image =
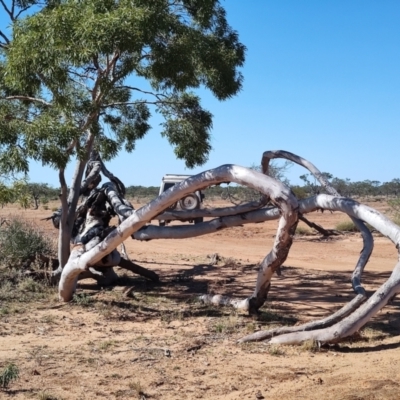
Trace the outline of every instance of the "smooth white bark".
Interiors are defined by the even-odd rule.
[[[107,197],[122,223],[101,241],[98,235],[86,244],[79,244],[74,248],[62,274],[59,286],[59,297],[64,301],[69,301],[72,297],[79,275],[87,271],[95,271],[91,268],[117,265],[122,261],[116,247],[131,235],[137,240],[148,240],[158,238],[175,238],[192,237],[251,222],[259,222],[280,218],[278,228],[273,247],[261,263],[253,295],[244,300],[235,300],[222,296],[203,296],[201,300],[215,304],[232,305],[255,313],[266,299],[273,274],[286,259],[291,246],[300,213],[305,214],[319,209],[344,212],[350,216],[362,232],[364,246],[352,277],[352,283],[357,296],[343,308],[328,318],[296,327],[256,333],[252,338],[248,337],[242,340],[262,340],[266,337],[281,335],[272,338],[271,343],[297,343],[304,340],[336,341],[355,332],[383,307],[392,296],[400,291],[400,262],[395,268],[390,278],[369,300],[362,304],[365,299],[365,292],[361,284],[361,275],[372,251],[373,245],[372,235],[363,223],[366,222],[391,240],[400,249],[400,228],[376,210],[340,196],[313,164],[291,153],[280,151],[264,152],[262,162],[263,174],[236,165],[225,165],[192,177],[176,185],[151,202],[136,211],[124,198],[125,189],[122,183],[102,166],[102,171],[113,181],[103,186]],[[177,212],[164,212],[167,208],[188,194],[206,187],[228,181],[248,186],[264,194],[277,207],[252,209],[253,204],[210,211],[197,210],[189,212],[179,212],[179,216],[218,216],[213,220],[195,225],[176,227],[166,227],[144,226],[153,219],[166,219],[170,216],[175,217]],[[298,202],[290,190],[283,184],[267,176],[269,164],[271,158],[284,158],[295,162],[305,167],[315,176],[330,195],[320,195]]]
[[[59,293],[62,300],[67,301],[71,299],[76,283],[76,277],[82,272],[93,266],[131,235],[136,232],[155,216],[186,195],[195,191],[209,186],[228,181],[237,183],[251,187],[267,195],[279,209],[281,213],[281,219],[278,230],[276,242],[271,252],[264,261],[260,274],[263,274],[265,280],[273,274],[268,269],[274,270],[278,267],[278,263],[286,258],[297,221],[298,202],[288,187],[273,179],[250,169],[233,165],[225,165],[194,176],[176,185],[143,207],[135,211],[100,243],[90,250],[85,252],[75,252],[62,272],[62,278],[59,285]],[[259,291],[267,289],[259,284]]]

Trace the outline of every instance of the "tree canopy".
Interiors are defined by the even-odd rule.
[[[200,99],[194,91],[201,86],[209,89],[220,101],[229,98],[241,91],[242,77],[239,68],[244,64],[245,46],[239,42],[238,34],[228,25],[225,12],[217,0],[108,0],[99,2],[95,0],[48,0],[43,3],[36,0],[14,0],[0,3],[10,20],[11,33],[3,27],[0,31],[0,166],[3,171],[29,171],[28,159],[34,159],[63,171],[72,155],[84,161],[94,146],[105,160],[115,157],[121,149],[134,151],[136,140],[140,139],[149,131],[151,111],[163,116],[162,133],[174,148],[177,157],[184,160],[188,167],[204,164],[211,148],[209,131],[212,127],[212,113],[201,106]]]
[[[90,164],[106,170],[102,161],[116,156],[123,148],[129,152],[134,150],[136,140],[141,139],[149,131],[151,112],[159,113],[163,118],[161,134],[172,144],[177,158],[183,159],[188,167],[204,164],[211,149],[210,132],[212,125],[212,113],[202,107],[195,89],[206,88],[222,101],[238,93],[243,82],[239,68],[244,64],[245,46],[239,42],[238,34],[228,25],[225,11],[217,0],[47,0],[1,0],[0,4],[10,21],[10,29],[0,27],[0,173],[29,172],[29,158],[58,169],[60,185],[61,215],[59,241],[59,260],[62,268],[70,255],[70,243],[79,196],[90,187],[90,180],[99,175],[95,169],[90,176]],[[75,158],[77,162],[71,184],[68,189],[65,177],[65,169],[69,161]],[[90,158],[89,168],[84,182],[83,175]]]

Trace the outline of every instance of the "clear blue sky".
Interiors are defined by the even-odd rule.
[[[242,71],[245,79],[243,89],[234,99],[219,103],[208,92],[201,92],[203,106],[213,113],[212,150],[207,164],[194,170],[186,170],[183,162],[175,159],[172,149],[159,133],[159,120],[153,120],[153,129],[144,139],[138,142],[134,154],[123,154],[106,165],[127,185],[158,186],[164,173],[195,173],[227,163],[249,166],[259,163],[263,151],[277,149],[288,150],[308,159],[320,169],[341,178],[349,178],[354,181],[367,179],[385,181],[400,177],[399,165],[400,149],[400,0],[247,0],[226,0],[221,3],[226,9],[230,25],[238,31],[240,39],[247,47],[246,63]],[[30,175],[31,181],[58,184],[56,172],[33,164]],[[303,170],[294,166],[287,174],[292,183],[298,183]]]

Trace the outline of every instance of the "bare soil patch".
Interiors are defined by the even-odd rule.
[[[196,302],[197,295],[211,292],[246,298],[253,291],[258,264],[271,248],[277,223],[271,222],[234,228],[203,237],[182,240],[126,241],[127,249],[132,260],[160,274],[161,282],[156,284],[120,270],[120,285],[112,289],[99,288],[90,279],[79,284],[75,303],[59,304],[54,288],[43,299],[28,303],[0,304],[0,309],[8,309],[0,315],[0,369],[8,361],[16,362],[22,375],[7,391],[0,391],[0,399],[263,399],[398,399],[400,380],[400,300],[396,299],[381,312],[355,337],[338,345],[320,349],[309,346],[274,347],[259,343],[238,345],[235,340],[256,330],[286,324],[291,325],[328,315],[353,298],[350,277],[362,246],[362,240],[357,233],[322,240],[318,235],[297,237],[279,278],[275,276],[268,303],[262,309],[258,320],[226,308],[209,307]],[[362,281],[371,293],[388,277],[397,259],[396,249],[385,237],[376,236],[374,252]],[[11,207],[0,210],[0,217],[16,214],[35,221],[47,233],[57,237],[57,231],[39,219],[52,214],[47,210],[26,211]],[[347,219],[342,213],[325,213],[309,214],[309,219],[327,228],[334,228],[337,222]],[[209,256],[217,252],[221,258],[217,265],[211,265]],[[388,207],[383,203],[372,203],[373,207],[385,212]]]

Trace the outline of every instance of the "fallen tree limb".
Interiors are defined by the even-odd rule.
[[[356,332],[362,327],[375,315],[382,309],[393,296],[400,292],[400,261],[396,265],[389,279],[365,302],[356,310],[351,314],[337,323],[327,328],[318,330],[290,333],[274,337],[268,343],[285,344],[297,344],[305,341],[312,340],[324,343],[335,343],[346,337],[350,336]]]
[[[243,306],[249,310],[258,308],[265,300],[269,287],[272,274],[286,259],[298,220],[298,204],[296,199],[288,188],[276,180],[249,169],[233,165],[225,165],[220,167],[189,178],[173,187],[145,206],[134,212],[104,239],[89,250],[75,251],[70,258],[62,273],[59,286],[59,295],[62,300],[67,301],[71,299],[76,283],[77,276],[91,266],[95,266],[101,259],[131,235],[143,227],[146,223],[182,197],[197,190],[219,183],[229,181],[250,186],[268,196],[273,204],[277,206],[281,214],[280,221],[273,249],[262,262],[255,291]]]
[[[340,195],[319,170],[309,161],[290,152],[279,150],[274,151],[267,151],[263,153],[261,164],[263,173],[268,174],[270,159],[282,158],[296,163],[302,166],[312,173],[312,174],[319,182],[324,189],[331,195],[341,197]],[[372,253],[374,243],[373,238],[371,233],[362,220],[359,219],[353,215],[352,220],[361,233],[363,240],[363,247],[351,278],[352,286],[356,294],[360,294],[366,296],[365,290],[362,286],[361,281],[362,277],[362,273]]]
[[[177,184],[154,200],[137,210],[124,198],[125,188],[119,180],[106,170],[103,164],[101,169],[112,181],[91,193],[84,208],[78,213],[83,222],[75,239],[76,244],[62,273],[59,285],[60,300],[69,301],[72,297],[78,279],[89,274],[100,280],[103,274],[113,274],[113,266],[120,265],[124,268],[146,274],[149,279],[157,280],[157,275],[133,263],[123,261],[115,248],[130,236],[139,240],[192,237],[251,222],[259,222],[279,218],[279,224],[273,247],[261,263],[254,292],[248,299],[237,300],[224,296],[202,296],[203,301],[218,304],[231,305],[255,314],[267,298],[272,276],[287,258],[300,214],[304,214],[317,210],[341,211],[349,215],[361,232],[363,240],[363,248],[352,275],[352,285],[357,296],[340,310],[327,318],[297,326],[253,334],[253,340],[263,340],[272,336],[271,343],[297,343],[304,340],[336,341],[351,334],[364,324],[400,290],[400,266],[396,265],[390,279],[367,301],[365,291],[361,284],[362,273],[373,249],[373,238],[364,221],[392,240],[399,250],[400,228],[374,209],[360,204],[351,199],[341,197],[313,164],[291,153],[280,151],[264,152],[262,162],[263,174],[236,165],[225,165],[191,177]],[[191,193],[222,182],[233,182],[250,187],[264,194],[264,205],[270,200],[275,207],[263,208],[257,204],[255,209],[249,208],[250,204],[207,211],[179,212],[180,217],[190,219],[199,216],[216,217],[212,220],[195,225],[163,227],[147,226],[148,222],[154,219],[168,220],[168,216],[176,218],[177,212],[166,211],[170,206]],[[284,158],[296,162],[305,167],[320,181],[321,185],[331,195],[318,195],[298,203],[289,188],[266,175],[272,158]],[[107,226],[112,215],[118,215],[120,225],[112,230]],[[88,173],[93,182],[98,182],[95,174]],[[249,336],[242,341],[251,340]]]
[[[269,330],[258,331],[242,338],[237,343],[242,343],[256,341],[262,341],[277,336],[289,333],[322,329],[333,325],[352,313],[355,310],[366,300],[365,296],[359,294],[355,298],[333,314],[323,319],[291,327],[282,327]]]
[[[254,210],[258,209],[265,206],[266,202],[256,201],[251,202],[232,207],[209,208],[203,209],[197,209],[189,211],[183,210],[166,211],[161,214],[154,217],[153,219],[158,220],[171,220],[180,219],[185,220],[197,218],[202,217],[219,217],[235,215],[242,214]]]

